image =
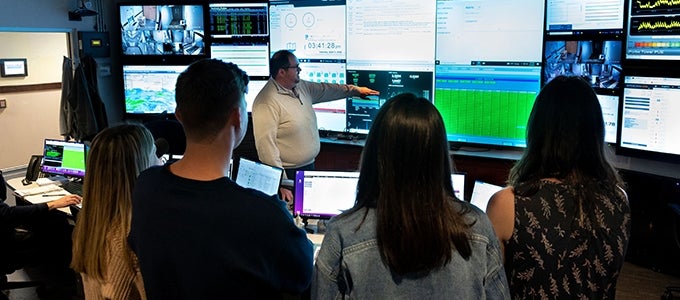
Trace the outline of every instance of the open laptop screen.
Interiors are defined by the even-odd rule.
[[[41,163],[41,172],[49,174],[83,178],[85,175],[86,147],[84,143],[70,141],[66,141],[50,139],[45,139],[44,143],[43,156]]]
[[[490,199],[495,193],[503,188],[503,187],[477,180],[474,185],[470,203],[476,206],[482,210],[482,211],[486,211],[487,205]]]
[[[464,200],[465,177],[465,173],[452,173],[451,176],[452,186],[454,191],[454,195],[460,200]]]
[[[279,168],[256,162],[244,158],[240,158],[237,170],[236,171],[235,182],[241,186],[258,190],[268,195],[272,195],[277,194],[283,170]]]
[[[299,171],[296,173],[295,186],[295,201],[294,212],[302,217],[313,218],[329,218],[339,214],[343,211],[353,207],[356,199],[356,189],[359,176],[359,172],[325,171]]]

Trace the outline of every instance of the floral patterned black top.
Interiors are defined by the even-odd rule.
[[[591,209],[592,222],[578,222],[576,201],[577,190],[573,186],[548,180],[543,180],[533,186],[521,185],[514,187],[515,195],[515,220],[513,233],[505,248],[505,267],[513,299],[614,299],[616,282],[623,263],[630,235],[631,218],[628,203],[623,192],[611,198],[601,194],[595,194],[598,201]]]

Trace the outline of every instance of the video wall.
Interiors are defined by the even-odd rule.
[[[657,0],[626,1],[622,0],[445,0],[427,1],[405,0],[287,0],[224,2],[216,1],[144,1],[118,3],[121,26],[120,37],[126,114],[134,116],[174,112],[174,80],[187,65],[198,59],[209,57],[236,63],[249,74],[248,110],[269,77],[269,56],[280,49],[292,50],[300,61],[302,80],[367,86],[379,91],[381,96],[342,99],[315,105],[319,128],[330,133],[367,134],[376,111],[391,97],[401,92],[411,92],[432,101],[444,117],[448,138],[452,145],[492,148],[520,148],[525,146],[526,123],[535,99],[541,87],[558,75],[580,76],[592,85],[600,100],[606,131],[605,140],[623,154],[665,160],[680,160],[680,144],[669,137],[680,121],[669,117],[679,114],[680,76],[669,71],[680,65],[680,2]]]

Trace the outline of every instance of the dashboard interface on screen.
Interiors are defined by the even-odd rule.
[[[444,119],[449,141],[467,143],[516,147],[524,147],[526,125],[535,97],[540,89],[543,34],[544,3],[530,0],[510,1],[452,1],[438,0],[437,5],[436,68],[434,102]]]
[[[619,32],[623,29],[624,13],[624,0],[547,0],[545,9],[546,11],[545,30],[550,35],[562,35],[579,34],[591,32],[605,33],[608,32]]]
[[[680,92],[680,77],[634,76],[624,76],[624,83],[622,119],[620,139],[620,148],[640,150],[631,154],[645,154],[658,153],[668,155],[680,155],[680,141],[677,137],[677,133],[680,132]]]

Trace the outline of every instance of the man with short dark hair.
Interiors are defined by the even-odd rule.
[[[128,241],[138,257],[148,299],[270,299],[280,297],[282,293],[299,294],[308,288],[312,276],[313,247],[303,231],[295,226],[292,216],[277,196],[268,196],[255,190],[241,187],[227,177],[233,149],[239,145],[245,134],[248,120],[244,96],[247,86],[247,75],[234,64],[212,59],[204,59],[191,64],[178,78],[176,86],[176,117],[184,127],[187,143],[185,154],[179,161],[159,167],[152,167],[139,175],[133,195],[132,223]]]

